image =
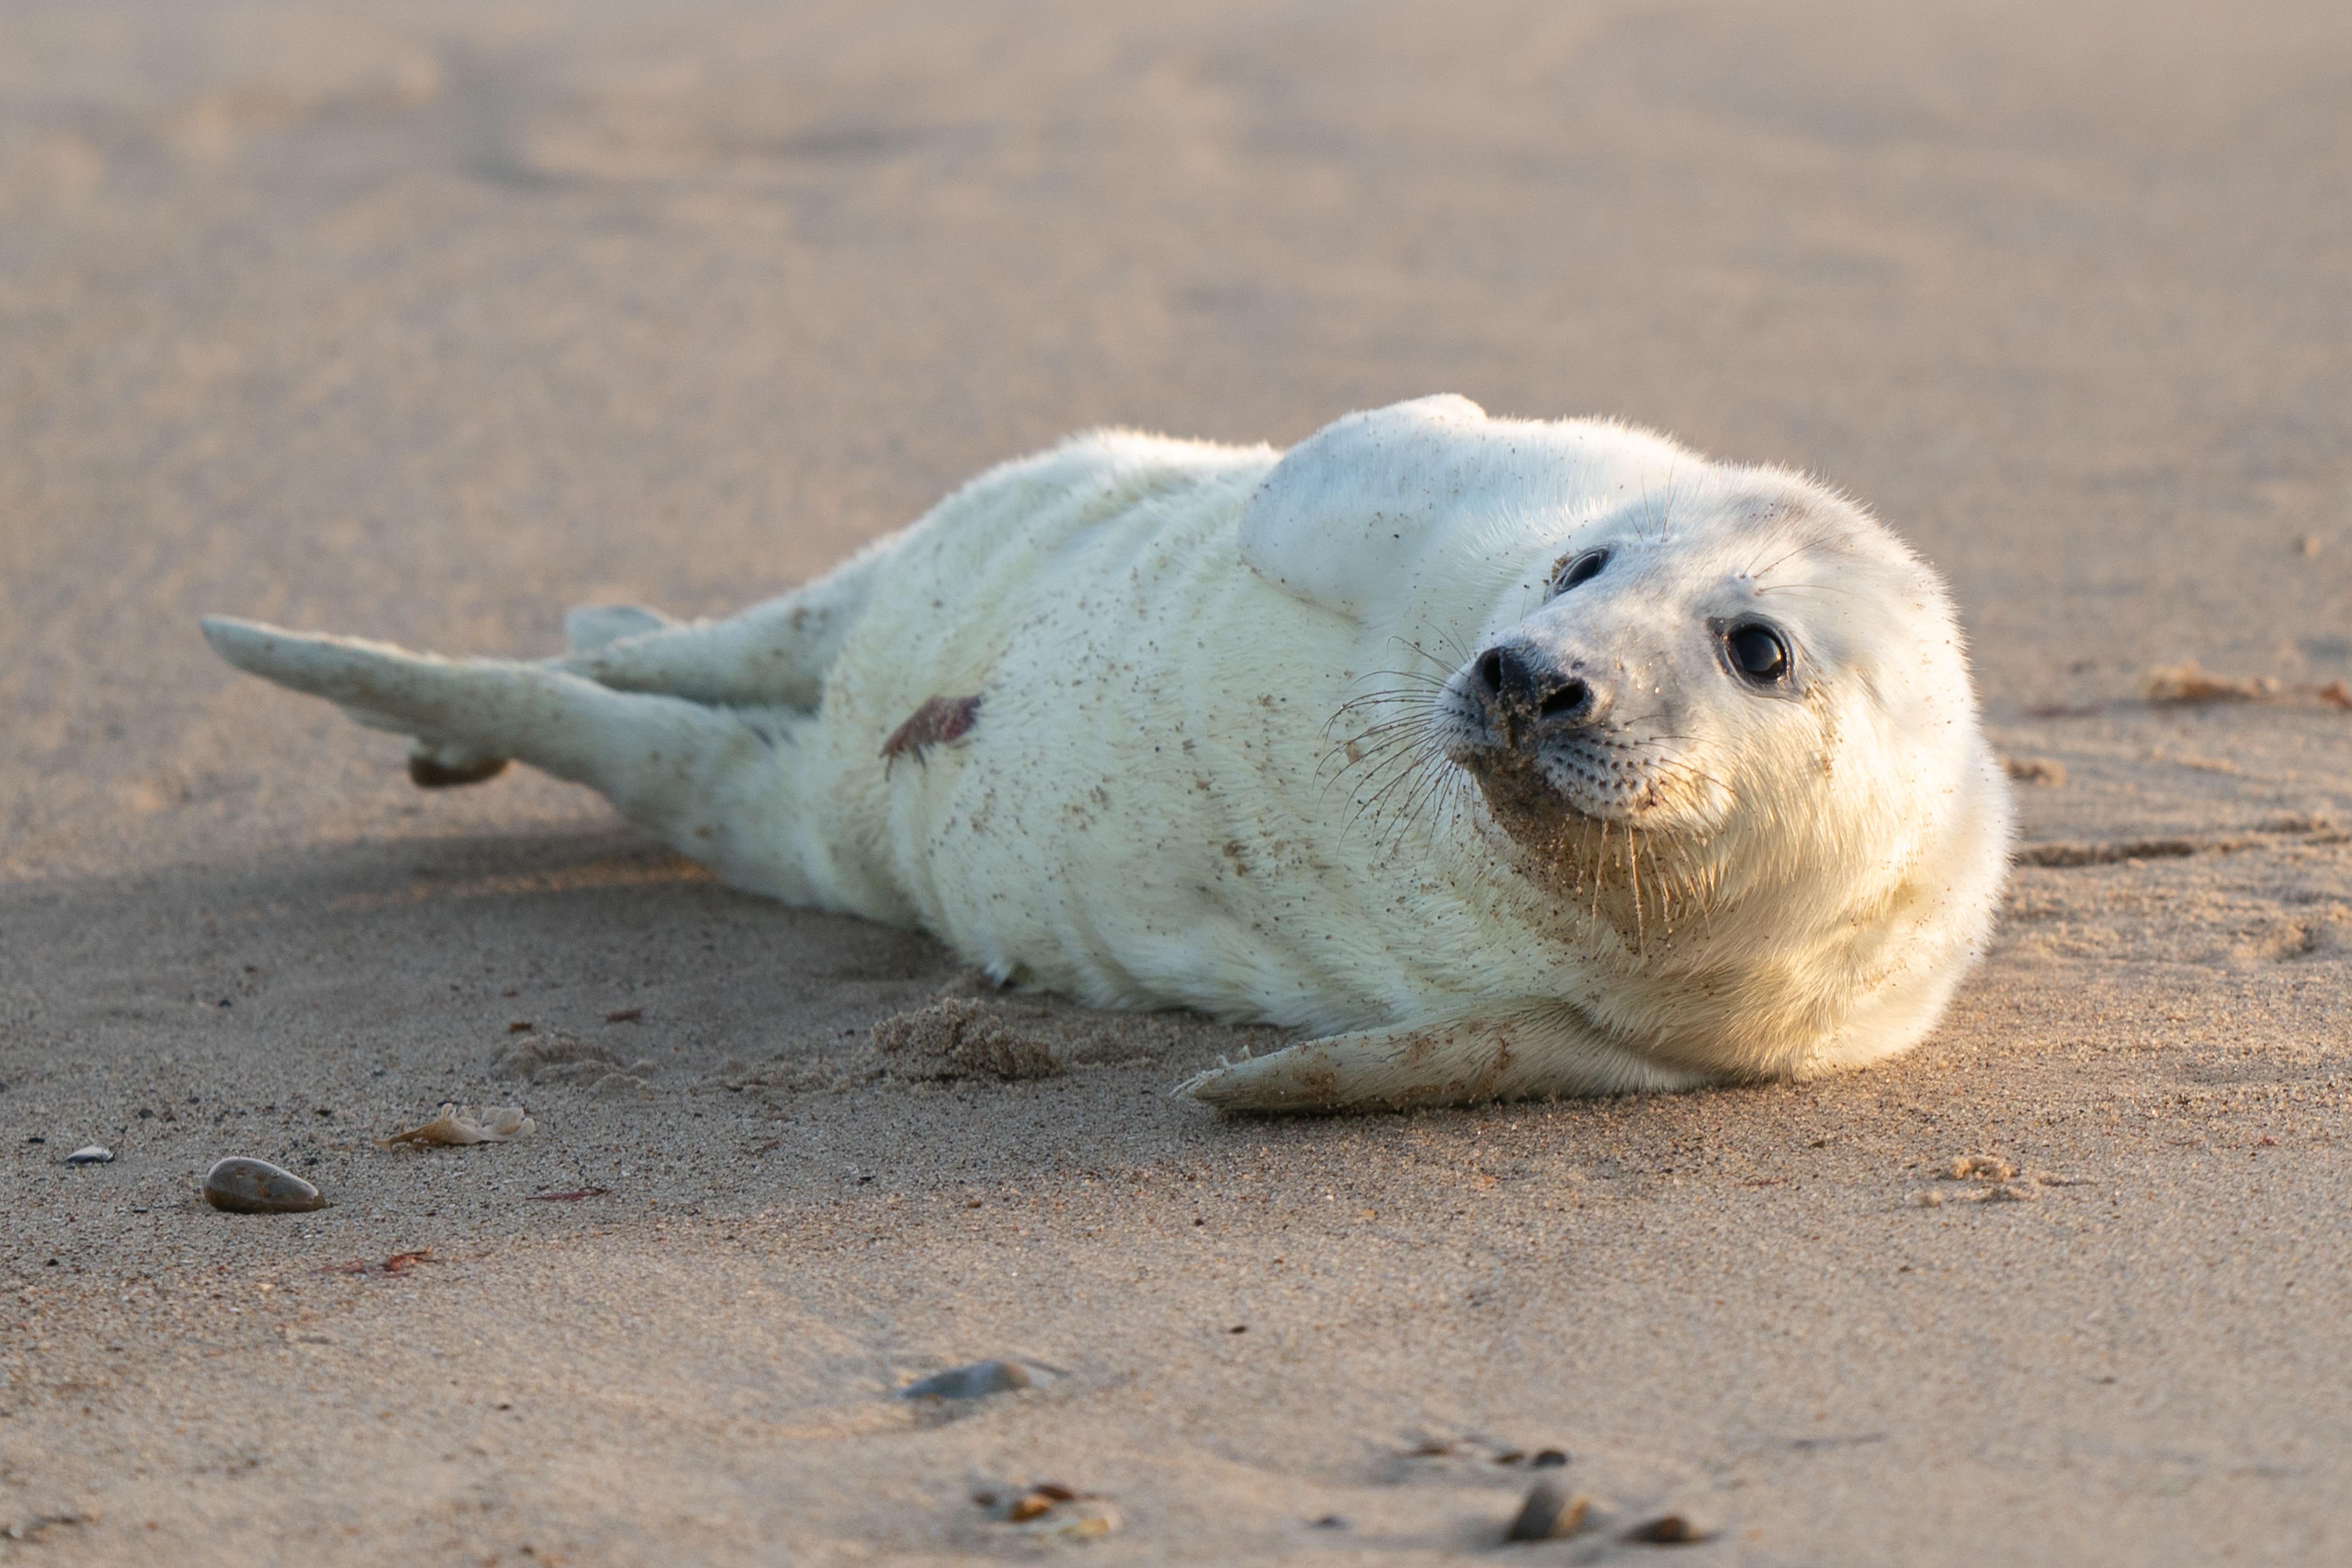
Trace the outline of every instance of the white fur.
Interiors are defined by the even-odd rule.
[[[1226,1108],[1320,1108],[1654,1089],[1806,1074],[1876,1061],[1919,1040],[1982,947],[2008,859],[2007,789],[1979,732],[1959,632],[1936,575],[1859,509],[1794,474],[1713,464],[1658,437],[1606,423],[1492,421],[1462,398],[1431,398],[1341,420],[1285,455],[1101,432],[991,471],[823,580],[725,622],[679,626],[610,608],[573,618],[573,651],[546,664],[444,660],[217,619],[205,630],[223,656],[462,761],[511,756],[603,790],[626,814],[747,889],[929,930],[987,969],[1120,1009],[1184,1006],[1325,1037],[1198,1077],[1187,1091]],[[1508,825],[1442,749],[1457,731],[1474,656],[1509,637],[1575,664],[1615,694],[1599,784],[1559,771],[1559,829]],[[1775,695],[1746,689],[1720,661],[1725,618],[1768,612],[1797,650],[1797,676]],[[970,734],[886,759],[883,744],[928,698],[981,696]],[[1605,547],[1609,570],[1557,598],[1549,587],[1557,562]]]

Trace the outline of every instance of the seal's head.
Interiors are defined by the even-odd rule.
[[[1715,465],[1659,438],[1609,423],[1493,421],[1462,399],[1428,399],[1340,422],[1284,457],[1244,518],[1244,553],[1295,592],[1359,618],[1368,633],[1460,655],[1425,712],[1424,767],[1459,768],[1484,807],[1468,831],[1494,838],[1514,871],[1565,910],[1562,935],[1618,977],[1595,1003],[1652,1055],[1718,1073],[1778,1075],[1881,1056],[1923,1033],[1982,943],[2007,863],[2008,789],[1980,732],[1964,643],[1947,592],[1930,567],[1851,501],[1789,471]]]
[[[1821,881],[1846,892],[1874,866],[1908,860],[1946,814],[1954,782],[1982,775],[1996,803],[2002,794],[1979,738],[1966,654],[1946,593],[1930,569],[1856,507],[1794,476],[1768,470],[1703,469],[1661,491],[1563,528],[1558,549],[1527,563],[1475,636],[1475,649],[1448,680],[1432,719],[1445,756],[1475,779],[1497,821],[1534,856],[1586,874],[1604,822],[1646,836],[1717,903],[1728,903],[1759,882],[1777,882],[1785,897]]]

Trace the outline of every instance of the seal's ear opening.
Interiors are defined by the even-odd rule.
[[[1459,507],[1490,458],[1484,434],[1491,423],[1476,402],[1444,393],[1344,416],[1287,451],[1248,501],[1240,523],[1241,553],[1248,566],[1294,596],[1364,622],[1407,596],[1433,525]]]

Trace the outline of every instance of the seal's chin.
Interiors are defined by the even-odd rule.
[[[1693,912],[1706,907],[1709,895],[1703,854],[1694,852],[1706,841],[1674,803],[1655,797],[1587,801],[1561,784],[1546,767],[1518,752],[1475,752],[1452,758],[1477,784],[1494,824],[1514,843],[1517,872],[1540,886],[1566,893],[1594,919],[1613,927],[1636,953],[1652,952],[1659,941],[1668,939]]]

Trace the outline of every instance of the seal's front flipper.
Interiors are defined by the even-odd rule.
[[[442,659],[355,639],[299,633],[249,622],[205,617],[203,632],[216,653],[237,667],[336,703],[363,725],[413,736],[411,774],[421,783],[456,782],[445,774],[491,771],[509,757],[601,791],[625,816],[743,886],[784,896],[802,896],[793,824],[797,791],[790,774],[803,752],[793,715],[715,708],[669,696],[622,693],[545,664],[493,659]]]
[[[1224,1111],[1289,1113],[1453,1105],[1541,1094],[1592,1094],[1692,1088],[1706,1081],[1704,1075],[1658,1066],[1610,1041],[1571,1010],[1555,1005],[1531,1004],[1525,1012],[1429,1022],[1416,1026],[1324,1037],[1203,1072],[1179,1087],[1178,1092]]]

